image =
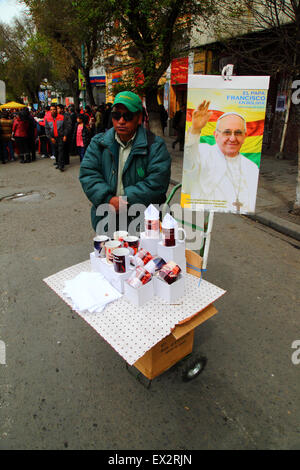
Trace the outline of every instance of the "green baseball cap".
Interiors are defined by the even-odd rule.
[[[138,112],[138,111],[142,112],[143,108],[142,102],[139,96],[136,94],[132,92],[128,91],[124,91],[117,94],[114,101],[113,106],[117,105],[118,104],[123,104],[129,111],[134,112]]]

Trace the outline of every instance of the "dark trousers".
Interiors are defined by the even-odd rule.
[[[40,137],[39,135],[40,147],[40,153],[47,156],[49,155],[48,144],[48,140],[47,136],[43,135],[41,135]]]
[[[35,137],[31,137],[30,140],[30,151],[32,159],[32,161],[35,161],[36,159],[36,141]]]
[[[12,143],[12,141],[6,141],[1,143],[1,148],[3,156],[1,159],[8,160],[12,160],[14,156],[14,151]]]
[[[64,143],[64,158],[65,164],[69,164],[70,162],[70,149],[69,151],[70,147],[70,144],[69,139],[65,142]]]
[[[25,137],[15,137],[15,141],[19,151],[21,161],[24,161],[25,156],[26,157],[26,161],[30,161],[30,149],[28,139]]]
[[[181,150],[185,149],[184,148],[185,134],[185,129],[183,128],[178,128],[176,129],[177,133],[177,137],[175,141],[173,143],[173,148],[175,148],[176,143],[179,143],[180,149]]]
[[[63,137],[55,137],[56,142],[53,145],[54,153],[56,160],[56,162],[58,166],[60,169],[64,168],[65,163],[64,158],[64,146]]]
[[[80,161],[81,163],[84,157],[85,153],[85,151],[86,149],[83,147],[81,147],[77,146],[77,152],[80,157]]]

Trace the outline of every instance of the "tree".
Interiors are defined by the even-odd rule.
[[[159,114],[157,96],[159,85],[159,81],[169,67],[171,60],[188,47],[190,34],[192,25],[198,15],[207,20],[213,12],[212,1],[208,0],[201,1],[193,0],[121,0],[117,2],[111,1],[113,12],[113,17],[117,22],[119,38],[123,41],[131,40],[131,47],[129,51],[135,58],[131,65],[140,70],[143,80],[135,86],[139,93],[145,97],[146,105],[150,120],[150,127],[157,133],[162,133],[159,123]]]
[[[124,65],[134,70],[139,72],[138,80],[133,80],[133,87],[141,95],[145,97],[147,110],[149,115],[151,129],[158,134],[162,134],[159,119],[159,109],[157,98],[159,87],[159,82],[170,65],[173,58],[187,54],[193,27],[197,24],[197,30],[206,31],[208,24],[213,23],[218,18],[226,15],[227,10],[237,15],[240,9],[239,3],[228,0],[219,1],[215,0],[117,0],[108,0],[112,9],[112,17],[115,21],[118,44],[127,45],[131,61]]]
[[[21,19],[16,19],[11,27],[0,22],[0,48],[1,52],[0,59],[0,66],[8,88],[10,95],[16,99],[20,99],[22,94],[27,95],[32,103],[38,103],[38,94],[40,83],[45,76],[51,77],[51,70],[52,64],[50,51],[47,43],[43,39],[35,30],[31,19],[24,15]]]
[[[95,104],[89,77],[90,70],[103,45],[104,33],[109,24],[108,18],[109,16],[108,3],[95,0],[89,0],[85,9],[83,3],[79,0],[24,0],[35,22],[37,29],[50,38],[60,44],[69,57],[69,61],[74,72],[78,73],[78,69],[82,69],[83,73],[85,77],[88,99],[90,106]],[[82,47],[84,50],[84,55],[82,52]]]

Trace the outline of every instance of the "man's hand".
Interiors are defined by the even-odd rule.
[[[203,127],[206,125],[210,118],[212,114],[212,112],[208,111],[209,105],[210,105],[210,101],[205,102],[207,101],[204,100],[193,113],[192,118],[192,122],[191,133],[194,134],[200,134]]]
[[[123,199],[122,198],[122,197],[115,196],[110,199],[109,204],[110,204],[115,208],[116,212],[120,212],[125,209],[126,209],[128,202]]]
[[[56,142],[55,138],[51,138],[51,141],[54,145]]]
[[[66,142],[67,140],[67,136],[64,136],[63,138],[63,142]]]

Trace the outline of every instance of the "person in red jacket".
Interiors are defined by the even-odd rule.
[[[70,131],[69,126],[69,121],[65,120],[63,115],[57,113],[57,106],[51,103],[50,110],[51,115],[45,115],[45,129],[46,135],[53,145],[56,162],[56,168],[63,172],[65,164],[64,159],[64,144],[67,140],[67,135],[68,137]]]
[[[20,157],[20,163],[28,163],[32,160],[30,160],[29,135],[29,124],[30,124],[28,119],[26,119],[26,115],[20,111],[16,116],[13,122],[12,133],[12,137],[14,138],[19,151]]]

